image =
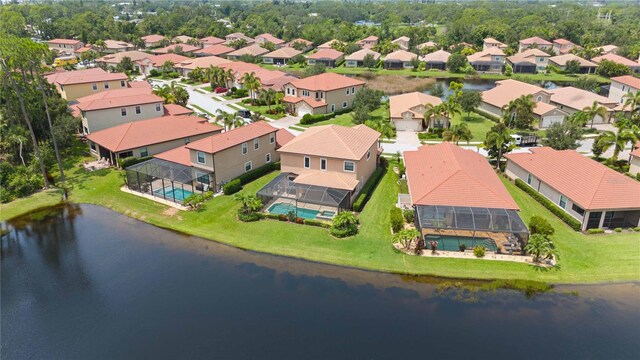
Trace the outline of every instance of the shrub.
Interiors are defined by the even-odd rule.
[[[640,227],[636,227],[632,229],[634,230],[632,231],[640,232]]]
[[[161,75],[159,71],[155,69],[151,69],[153,70],[150,70],[150,76],[153,77],[157,77]]]
[[[295,222],[296,218],[296,213],[294,211],[290,211],[286,213],[288,221],[293,222]]]
[[[235,196],[235,199],[241,202],[241,206],[238,210],[238,218],[242,221],[246,222],[255,221],[262,219],[264,214],[259,212],[261,208],[262,210],[263,204],[262,200],[258,198],[254,195],[244,193],[240,193]]]
[[[238,214],[238,218],[240,221],[247,222],[252,222],[260,220],[264,218],[264,214],[258,212],[246,213],[239,211]]]
[[[122,159],[118,159],[118,161],[120,168],[125,169],[131,166],[148,160],[152,158],[152,156],[148,156],[146,157],[142,157],[138,158],[134,157],[127,157]]]
[[[604,229],[600,228],[591,228],[593,229],[588,229],[587,232],[589,234],[602,234],[604,233]]]
[[[279,220],[279,216],[280,216],[279,214],[267,213],[265,214],[265,218],[269,219],[278,220]]]
[[[288,221],[288,218],[286,214],[279,214],[278,216],[278,220],[281,221]]]
[[[465,252],[466,250],[466,244],[462,243],[460,245],[459,243],[459,248],[460,252]]]
[[[333,223],[330,229],[331,234],[339,238],[355,235],[359,231],[357,226],[359,222],[355,216],[353,212],[344,211],[337,214],[333,219]]]
[[[614,231],[620,233],[618,232],[622,232],[622,228],[618,228],[620,227],[616,228],[615,227]]]
[[[272,162],[250,171],[243,174],[234,179],[239,181],[241,185],[245,185],[273,171],[280,169],[280,162]]]
[[[515,181],[516,186],[520,188],[545,207],[558,217],[575,231],[580,231],[581,227],[581,223],[552,202],[541,194],[536,191],[523,181],[517,178]]]
[[[415,214],[413,210],[404,210],[403,212],[403,216],[406,222],[410,224],[414,223],[415,218]]]
[[[406,172],[406,169],[403,161],[401,160],[399,163],[398,169],[399,173],[398,175],[401,179],[405,174]]]
[[[191,207],[193,209],[202,209],[203,203],[213,197],[213,192],[209,191],[206,192],[201,194],[197,193],[192,194],[185,198],[182,203],[183,205]]]
[[[231,195],[236,193],[242,189],[242,185],[240,180],[239,179],[235,179],[223,185],[223,193],[226,195]]]
[[[394,233],[396,233],[404,228],[404,220],[402,212],[402,210],[396,207],[393,207],[390,211],[390,220],[392,229]]]
[[[532,216],[529,222],[529,229],[531,234],[540,234],[547,238],[554,234],[555,230],[551,225],[545,218],[538,216]]]
[[[299,224],[304,224],[305,222],[305,220],[303,218],[299,217],[298,216],[295,220],[296,223]]]
[[[304,222],[304,224],[312,226],[320,227],[325,228],[329,228],[332,226],[328,223],[323,221],[321,221],[310,219],[306,219]]]
[[[339,229],[334,227],[330,227],[330,233],[334,236],[340,238],[342,238],[354,235],[357,233],[357,227],[343,229]]]
[[[356,200],[353,205],[353,210],[357,212],[361,212],[364,206],[371,196],[377,185],[379,181],[383,175],[386,169],[379,167],[373,174],[363,187],[361,192]]]
[[[478,246],[473,249],[473,251],[474,255],[479,258],[483,258],[485,256],[486,250],[484,246]]]

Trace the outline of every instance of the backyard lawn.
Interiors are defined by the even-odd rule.
[[[254,106],[246,103],[242,103],[238,105],[240,105],[249,110],[253,113],[257,112],[263,115],[272,119],[278,119],[282,118],[286,116],[286,113],[283,112],[275,115],[273,114],[267,114],[269,107],[265,105],[266,106]],[[271,107],[272,109],[276,106],[272,105]]]
[[[467,124],[473,136],[472,142],[481,142],[485,140],[486,134],[496,123],[486,118],[481,115],[472,112],[468,117],[466,112],[461,115],[456,114],[451,121],[452,125],[463,123]],[[462,145],[466,142],[462,141],[461,140],[460,144]]]
[[[352,112],[342,114],[338,115],[331,119],[322,121],[316,123],[305,125],[301,124],[297,124],[297,126],[307,128],[315,126],[326,125],[334,124],[339,125],[351,127],[357,124],[353,121]],[[370,113],[370,119],[374,121],[381,121],[385,120],[388,121],[389,117],[388,109],[387,105],[383,103],[382,105]]]
[[[50,189],[38,192],[27,197],[23,198],[17,199],[7,204],[0,204],[0,221],[3,221],[37,209],[52,206],[62,202],[62,190],[58,189]]]

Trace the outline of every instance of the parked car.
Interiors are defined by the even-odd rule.
[[[512,142],[520,146],[536,146],[537,144],[537,136],[533,135],[521,135],[515,134],[510,136],[513,138]]]
[[[238,116],[243,118],[244,119],[249,119],[251,118],[251,114],[250,110],[242,109],[244,110],[238,110],[237,115]]]
[[[216,87],[214,91],[215,91],[216,94],[223,93],[229,92],[227,91],[230,89],[223,87]]]

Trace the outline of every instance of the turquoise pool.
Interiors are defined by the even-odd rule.
[[[154,194],[160,197],[165,196],[167,200],[172,200],[175,198],[176,201],[182,202],[186,198],[193,194],[193,192],[181,189],[182,188],[176,188],[172,189],[170,186],[165,188],[156,190],[155,189]]]
[[[445,251],[459,251],[460,244],[465,244],[468,249],[470,249],[476,246],[484,246],[487,250],[492,251],[496,251],[497,247],[496,243],[492,239],[484,238],[473,238],[458,236],[449,236],[427,235],[425,238],[428,247],[428,242],[434,240],[438,241],[437,249]]]
[[[282,214],[286,215],[291,211],[296,212],[296,206],[292,204],[282,203],[274,203],[267,211],[273,214]],[[297,208],[297,216],[306,219],[315,219],[319,212],[320,211],[302,208]]]

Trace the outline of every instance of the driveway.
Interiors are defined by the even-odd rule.
[[[416,132],[406,131],[397,131],[396,135],[396,139],[395,143],[382,143],[383,152],[388,153],[394,153],[407,151],[411,150],[415,150],[422,145],[421,144]]]

